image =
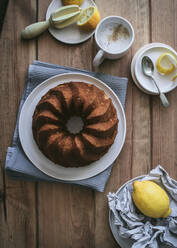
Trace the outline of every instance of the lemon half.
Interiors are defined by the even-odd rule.
[[[91,6],[82,11],[79,17],[78,18],[77,25],[83,29],[89,31],[95,29],[97,25],[100,21],[100,14],[97,8],[93,6]]]
[[[56,12],[52,13],[50,19],[51,25],[58,29],[61,29],[70,25],[76,22],[78,17],[79,16],[81,12],[81,8],[77,5],[69,5],[67,6],[63,6],[56,10]]]
[[[166,192],[157,184],[151,181],[136,181],[134,182],[133,183],[133,192],[132,197],[135,204],[138,209],[145,215],[154,218],[165,218],[169,216],[171,212],[170,203],[169,197],[168,196]]]
[[[177,66],[177,61],[176,59],[172,54],[168,53],[164,53],[160,55],[156,62],[156,67],[159,73],[163,75],[167,75],[173,72]]]

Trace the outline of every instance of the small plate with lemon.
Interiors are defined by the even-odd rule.
[[[54,12],[59,8],[63,6],[65,6],[69,4],[79,5],[80,9],[80,13],[78,16],[76,21],[72,24],[67,26],[67,20],[66,23],[65,21],[66,25],[64,28],[58,28],[50,27],[49,30],[50,34],[55,38],[60,41],[67,44],[78,44],[83,42],[87,40],[94,34],[96,26],[99,23],[100,19],[100,15],[98,10],[95,4],[92,0],[53,0],[49,6],[46,15],[46,20],[48,20],[53,12]],[[70,15],[73,13],[67,13]]]
[[[172,244],[177,243],[177,234],[176,230],[177,226],[176,220],[177,216],[177,198],[174,193],[177,191],[177,183],[174,179],[170,178],[167,172],[159,165],[147,175],[140,176],[132,179],[119,188],[117,192],[108,194],[108,199],[110,211],[109,212],[109,222],[112,233],[115,239],[121,248],[140,247],[161,247],[168,248],[167,243],[171,245],[170,247],[177,247]],[[174,221],[175,221],[175,225],[173,226]]]
[[[161,43],[149,43],[151,44],[146,45],[136,52],[132,61],[131,67],[131,71],[133,79],[136,85],[143,91],[148,94],[156,95],[158,92],[156,87],[152,81],[147,77],[143,74],[141,62],[142,62],[142,57],[145,56],[149,56],[153,62],[155,68],[154,75],[159,87],[163,93],[166,93],[176,88],[177,86],[177,79],[175,78],[177,74],[177,54],[175,50],[169,46],[165,44]]]

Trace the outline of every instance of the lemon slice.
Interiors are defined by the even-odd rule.
[[[89,31],[95,29],[97,25],[100,21],[100,14],[97,8],[93,6],[91,6],[82,11],[79,17],[78,18],[77,25],[83,29]]]
[[[72,24],[77,21],[77,19],[81,12],[81,8],[77,5],[70,5],[59,8],[55,13],[51,14],[50,21],[53,27],[60,29],[68,26]]]
[[[162,53],[164,54],[160,55],[156,62],[156,67],[159,73],[163,75],[167,75],[173,72],[175,69],[177,65],[177,61],[175,57],[172,54],[168,53]]]
[[[82,4],[83,0],[62,0],[63,5],[71,5],[75,4],[80,6]]]
[[[177,74],[175,75],[174,75],[172,79],[171,80],[171,81],[175,81],[177,78]]]

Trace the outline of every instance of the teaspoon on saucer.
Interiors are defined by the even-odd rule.
[[[161,101],[164,107],[168,107],[170,105],[164,93],[163,94],[155,80],[154,76],[153,75],[154,69],[154,65],[152,61],[149,56],[144,56],[142,59],[142,70],[145,76],[150,77],[154,82],[158,90]]]

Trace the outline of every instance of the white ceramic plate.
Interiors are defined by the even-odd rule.
[[[131,73],[133,80],[137,87],[145,93],[147,94],[151,94],[153,93],[149,92],[142,88],[137,80],[135,73],[135,66],[136,60],[140,52],[141,52],[145,49],[147,48],[145,47],[151,47],[152,45],[153,44],[161,44],[159,43],[152,43],[152,44],[148,44],[139,49],[135,54],[132,60],[131,65]]]
[[[137,87],[145,93],[147,94],[156,95],[156,93],[150,92],[145,89],[142,88],[137,79],[135,73],[135,66],[137,58],[139,55],[139,54],[143,53],[147,49],[153,48],[155,46],[161,47],[165,47],[170,49],[171,47],[165,44],[161,43],[149,43],[151,44],[147,44],[140,48],[135,54],[132,60],[131,65],[131,73],[133,80]]]
[[[94,176],[103,171],[111,165],[115,160],[119,154],[123,146],[125,140],[126,132],[126,122],[124,110],[118,98],[112,90],[106,85],[101,81],[93,77],[84,74],[78,73],[67,73],[65,74],[57,75],[45,81],[33,90],[26,100],[24,104],[20,115],[19,124],[19,135],[20,139],[23,149],[27,156],[34,165],[40,170],[46,174],[54,178],[64,180],[80,180],[88,178]],[[33,138],[32,129],[32,117],[36,106],[39,101],[44,94],[48,92],[48,90],[62,83],[70,82],[71,81],[79,81],[87,83],[93,84],[103,90],[111,98],[114,105],[117,111],[118,116],[119,120],[118,129],[118,133],[115,139],[114,143],[110,148],[108,152],[99,160],[87,166],[76,168],[66,168],[62,166],[56,164],[46,158],[44,154],[40,151]]]
[[[151,79],[143,74],[142,68],[142,64],[141,66],[143,56],[149,56],[152,60],[154,64],[154,76],[156,80],[159,87],[163,93],[166,93],[172,90],[177,87],[177,82],[173,82],[171,81],[172,77],[176,74],[176,71],[172,73],[169,75],[161,76],[163,75],[159,74],[155,66],[155,64],[158,58],[162,53],[167,53],[165,52],[171,53],[177,58],[177,54],[175,50],[168,46],[164,45],[160,45],[150,44],[151,46],[145,48],[141,51],[138,53],[135,64],[135,68],[134,69],[136,78],[139,84],[144,90],[153,94],[159,94],[157,89],[155,85]]]
[[[110,228],[112,232],[114,238],[121,248],[131,248],[133,244],[133,243],[130,239],[126,239],[121,237],[118,235],[118,231],[117,227],[114,223],[115,219],[114,221],[114,215],[110,209],[109,211],[109,222]],[[120,195],[119,194],[124,187],[128,184],[131,183],[136,180],[142,179],[145,176],[143,175],[144,176],[139,176],[130,180],[120,187],[116,193],[116,195]]]
[[[110,228],[112,232],[114,238],[121,248],[131,248],[133,244],[133,241],[130,239],[126,238],[122,238],[118,233],[118,229],[116,225],[114,224],[115,220],[114,214],[113,214],[111,210],[109,210],[109,222]],[[116,195],[119,195],[123,189],[123,188],[129,184],[132,184],[134,181],[139,180],[140,180],[146,176],[147,175],[142,175],[137,177],[136,177],[128,181],[123,185],[120,187],[116,193]],[[166,244],[164,245],[161,244],[160,248],[165,248],[169,247],[169,248],[172,246],[167,246]],[[162,186],[161,184],[160,186]]]
[[[64,43],[71,44],[78,44],[83,42],[87,40],[94,34],[95,30],[93,31],[84,31],[79,28],[76,24],[72,24],[72,25],[62,29],[57,29],[50,27],[49,30],[50,34],[58,40]],[[53,0],[49,6],[46,15],[46,19],[47,21],[50,17],[51,13],[55,12],[56,10],[62,6],[63,6],[61,0]],[[84,0],[81,6],[79,6],[83,9],[85,9],[90,6],[96,6],[95,3],[91,0]]]

